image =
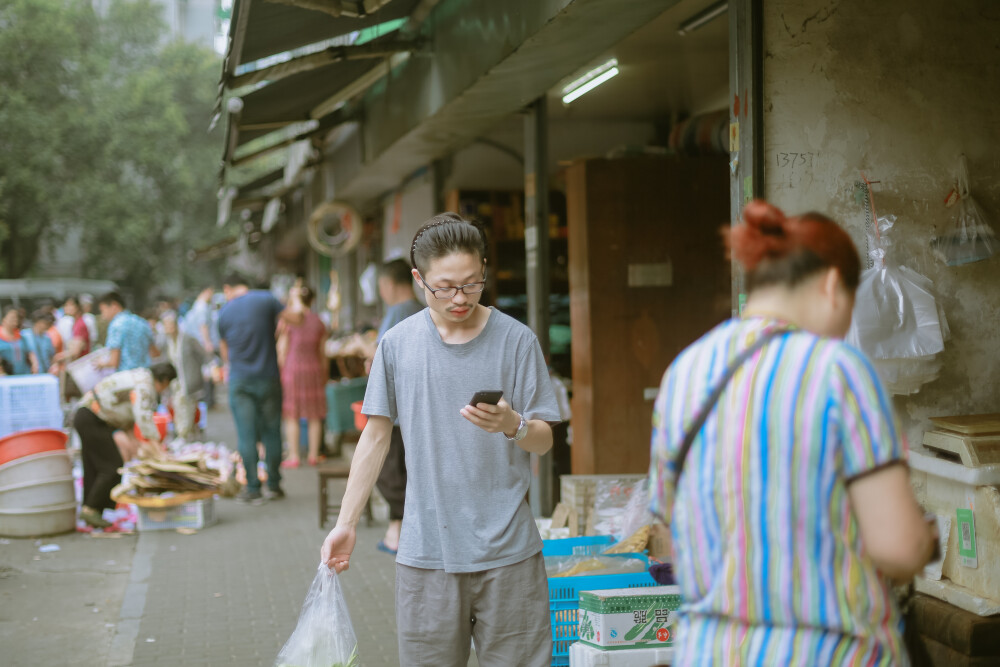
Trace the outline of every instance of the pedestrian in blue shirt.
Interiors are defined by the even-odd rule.
[[[46,373],[52,365],[56,350],[51,338],[46,334],[54,322],[54,316],[42,310],[36,310],[32,316],[32,327],[24,328],[21,333],[28,349],[35,354],[36,363],[32,367],[32,373]]]
[[[268,291],[250,289],[243,278],[233,274],[224,283],[223,290],[227,300],[219,315],[220,350],[223,363],[228,364],[229,400],[237,431],[238,448],[246,474],[247,486],[237,497],[238,502],[260,505],[270,499],[281,499],[285,495],[280,486],[282,449],[281,438],[282,393],[277,357],[275,334],[279,318],[298,325],[303,319],[302,303],[294,297],[288,309]],[[268,478],[267,496],[263,495],[257,472],[258,457],[257,442],[264,444]]]
[[[0,321],[0,357],[6,360],[11,367],[10,375],[20,375],[32,373],[37,361],[32,350],[24,339],[21,333],[22,316],[20,311],[15,306],[8,306],[3,313],[3,317]]]
[[[101,297],[98,303],[102,319],[109,323],[105,346],[110,352],[107,359],[98,365],[102,368],[111,368],[118,371],[151,366],[150,348],[153,344],[153,332],[147,321],[126,309],[122,296],[116,292],[109,292]]]

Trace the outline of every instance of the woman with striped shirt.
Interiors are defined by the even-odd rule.
[[[935,537],[925,521],[909,486],[906,445],[886,393],[864,354],[841,341],[848,329],[860,272],[859,256],[848,235],[830,219],[815,212],[791,218],[764,202],[753,202],[744,210],[744,222],[725,232],[731,254],[745,268],[749,293],[743,317],[719,325],[679,355],[666,372],[655,405],[650,474],[653,512],[671,523],[675,572],[685,601],[677,632],[675,665],[899,665],[909,663],[902,641],[902,618],[890,592],[890,580],[908,580],[929,560]],[[680,456],[687,428],[693,431],[686,457]],[[702,425],[692,424],[701,413],[708,415]]]

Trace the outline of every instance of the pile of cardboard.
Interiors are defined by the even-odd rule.
[[[138,498],[192,492],[218,492],[221,480],[219,471],[208,467],[204,457],[197,454],[183,457],[154,460],[143,460],[127,469],[128,473],[126,480],[112,491],[112,497],[122,496],[132,498]]]

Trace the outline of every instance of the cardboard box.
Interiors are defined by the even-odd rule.
[[[137,506],[138,514],[137,528],[140,532],[159,530],[174,530],[179,528],[202,529],[215,523],[214,498],[208,498],[184,503],[174,506],[159,508],[152,508]]]
[[[652,587],[616,589],[580,592],[579,628],[580,642],[605,650],[657,647],[672,647],[677,611],[681,604],[681,596],[677,586]]]

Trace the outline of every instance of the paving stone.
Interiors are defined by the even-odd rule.
[[[171,531],[141,533],[139,546],[152,554],[144,606],[131,664],[136,666],[168,664],[205,665],[233,664],[270,666],[296,624],[301,607],[319,563],[319,549],[326,532],[317,526],[317,476],[314,468],[285,471],[283,485],[288,498],[258,507],[242,506],[229,499],[216,499],[215,507],[218,523],[188,537]],[[399,663],[395,639],[394,584],[395,566],[391,557],[374,550],[385,529],[384,525],[367,526],[359,526],[356,556],[349,572],[340,577],[365,667],[396,667]],[[219,439],[235,449],[235,438],[230,417],[220,412],[211,413],[209,439]]]

